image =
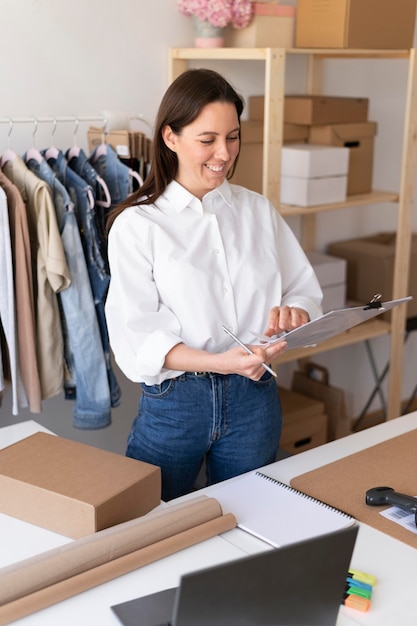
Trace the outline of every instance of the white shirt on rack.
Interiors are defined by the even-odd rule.
[[[163,369],[165,355],[178,343],[213,352],[222,352],[236,345],[222,330],[223,323],[247,343],[255,343],[251,331],[264,332],[272,306],[284,305],[306,309],[312,319],[321,314],[322,291],[309,261],[288,225],[266,198],[250,190],[226,182],[199,200],[179,184],[173,180],[154,205],[131,206],[117,217],[110,231],[108,245],[111,279],[106,305],[106,314],[111,346],[118,364],[129,379],[151,385],[179,375],[178,371]]]

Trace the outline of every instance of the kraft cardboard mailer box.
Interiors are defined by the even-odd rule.
[[[369,104],[369,99],[365,98],[333,96],[329,95],[287,95],[284,99],[284,122],[290,124],[312,125],[317,124],[356,123],[367,121]],[[249,115],[250,119],[264,120],[264,96],[249,96]]]
[[[159,467],[47,433],[36,433],[0,451],[0,512],[72,538],[80,538],[106,528],[146,514],[161,503],[161,479]]]
[[[324,403],[320,401],[283,387],[279,386],[279,391],[282,408],[283,418],[283,426],[280,443],[280,448],[285,451],[292,454],[301,452],[323,444],[327,442],[327,426],[328,418],[324,411]]]
[[[365,98],[331,96],[327,95],[287,95],[284,101],[284,121],[288,123],[299,124],[306,124],[310,125],[319,124],[354,123],[367,121],[369,104],[369,100]]]
[[[349,148],[349,160],[347,193],[350,195],[370,192],[372,188],[373,164],[374,140],[377,130],[377,124],[374,122],[363,122],[361,123],[353,123],[326,125],[314,125],[309,127],[309,142],[315,144],[341,146]]]
[[[327,248],[329,254],[347,259],[347,297],[357,302],[367,302],[376,293],[380,293],[383,300],[390,300],[392,296],[396,236],[395,232],[384,232],[366,237],[339,241],[329,244]],[[412,234],[410,271],[407,294],[414,297],[407,305],[407,317],[417,316],[417,273],[411,269],[417,265],[417,235],[416,233]],[[382,319],[390,318],[390,313],[380,315]]]
[[[416,0],[333,0],[325,2],[321,0],[298,0],[297,6],[296,34],[295,39],[297,47],[376,49],[408,49],[413,46],[413,42],[416,8]]]

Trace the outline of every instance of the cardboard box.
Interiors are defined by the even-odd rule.
[[[312,126],[309,129],[309,142],[315,144],[320,144],[347,147],[349,150],[349,158],[347,195],[371,192],[372,186],[374,141],[377,130],[377,124],[374,122],[363,122],[361,123],[355,123]]]
[[[368,116],[369,100],[366,98],[344,97],[321,95],[287,95],[284,101],[284,121],[288,123],[313,125],[334,124],[366,122]]]
[[[345,202],[347,193],[347,177],[349,153],[348,148],[323,146],[310,144],[295,144],[282,147],[281,182],[281,192],[280,199],[283,204],[306,207],[315,205]]]
[[[298,0],[297,5],[296,36],[296,47],[341,48],[368,49],[408,49],[412,47],[413,43],[416,8],[416,0],[334,0],[323,2],[323,0]]]
[[[282,147],[282,154],[281,175],[287,177],[306,178],[313,178],[337,176],[347,176],[348,172],[349,152],[349,148],[309,144],[294,144]]]
[[[283,176],[281,179],[280,200],[282,204],[296,206],[306,207],[343,202],[346,200],[347,180],[347,176],[338,176],[315,178],[300,178]]]
[[[0,512],[40,526],[69,537],[80,538],[100,530],[145,514],[160,504],[161,492],[161,479],[159,467],[46,433],[36,433],[0,451]]]
[[[279,391],[281,402],[283,417],[283,426],[280,443],[280,449],[291,454],[295,454],[318,446],[327,442],[327,416],[324,412],[324,403],[304,395],[279,386]]]
[[[346,287],[347,261],[344,259],[325,254],[318,251],[307,251],[306,254],[315,271],[318,280],[323,291],[323,312],[325,313],[337,309],[346,307]]]
[[[116,152],[119,157],[124,158],[130,158],[132,155],[131,143],[129,130],[113,130],[105,134],[102,128],[90,127],[87,132],[89,152],[91,153],[98,146],[103,143],[109,144]]]
[[[314,125],[352,123],[367,122],[369,103],[367,98],[344,97],[321,95],[287,95],[284,100],[284,122],[288,124]],[[264,96],[250,96],[248,101],[249,117],[254,120],[263,120],[264,116]]]
[[[266,47],[272,47],[293,48],[295,39],[295,7],[287,6],[281,6],[277,4],[267,3],[258,3],[254,2],[254,16],[251,22],[247,27],[240,29],[229,27],[225,29],[225,47],[257,47],[261,48]]]
[[[263,121],[255,120],[241,121],[241,148],[238,162],[235,173],[231,182],[241,185],[258,192],[262,193],[263,144]],[[308,126],[284,124],[283,131],[283,139],[284,143],[297,143],[308,140]]]
[[[327,250],[331,255],[347,259],[347,298],[365,304],[375,293],[381,293],[383,301],[392,299],[396,233],[392,232],[386,232],[366,237],[336,242],[328,245]],[[409,282],[407,295],[412,295],[414,299],[407,304],[407,317],[413,317],[417,315],[417,273],[412,271],[417,263],[417,234],[413,234],[412,241]],[[381,318],[389,319],[390,313],[381,315]]]

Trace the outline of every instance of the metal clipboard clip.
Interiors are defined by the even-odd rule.
[[[369,302],[364,306],[364,310],[375,309],[383,308],[382,307],[381,298],[381,294],[375,294]]]

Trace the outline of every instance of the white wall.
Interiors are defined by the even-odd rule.
[[[3,0],[0,5],[2,30],[0,74],[0,117],[25,117],[100,116],[103,110],[124,111],[131,115],[142,115],[152,123],[161,97],[168,84],[168,47],[192,46],[192,21],[178,13],[175,0],[109,0],[105,3],[101,0]],[[324,78],[325,91],[330,94],[365,96],[370,98],[370,119],[378,122],[374,175],[376,188],[398,189],[400,175],[402,127],[407,70],[406,61],[348,61],[328,62]],[[113,424],[109,428],[96,431],[82,431],[72,428],[72,404],[60,397],[44,402],[43,413],[37,416],[21,409],[19,416],[11,416],[10,394],[6,394],[0,409],[0,426],[26,419],[35,419],[59,434],[123,453],[130,424],[136,413],[138,387],[117,373],[123,389],[122,405],[113,411]],[[328,213],[319,217],[318,248],[323,249],[328,241],[396,228],[396,206],[380,206]],[[355,415],[360,411],[372,385],[372,376],[364,348],[361,344],[316,357],[318,361],[331,367],[331,383],[346,388],[349,413]],[[58,124],[52,137],[53,124],[39,124],[34,137],[35,124],[14,124],[9,138],[9,124],[0,124],[0,155],[8,146],[20,154],[34,144],[41,149],[53,143],[64,150],[74,142],[75,124]],[[234,64],[230,62],[216,65],[245,96],[263,92],[263,68],[257,63]],[[404,398],[414,386],[417,357],[416,339],[412,335],[406,347],[406,366],[404,380]],[[288,92],[302,91],[305,67],[299,59],[288,65],[286,80]],[[388,338],[381,338],[372,343],[382,368],[388,353]],[[76,138],[77,144],[86,149],[87,123],[81,123]],[[294,365],[282,367],[281,381],[288,383]],[[297,232],[297,220],[292,225]]]

